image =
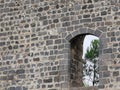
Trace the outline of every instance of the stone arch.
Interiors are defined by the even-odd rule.
[[[85,28],[81,28],[77,30],[76,30],[73,32],[67,35],[65,38],[67,41],[71,41],[70,40],[78,35],[87,34],[91,34],[96,36],[100,38],[101,38],[101,36],[103,32],[102,31],[98,29],[96,30]]]
[[[69,44],[69,46],[72,39],[78,36],[83,35],[90,35],[88,34],[96,36],[100,39],[102,36],[103,32],[102,31],[97,29],[97,30],[90,29],[86,28],[81,28],[72,32],[64,38],[68,41]],[[69,48],[68,51],[69,49],[68,54],[68,66],[69,64],[68,69],[71,67],[70,62],[71,61],[69,55],[70,57],[70,45]],[[69,86],[70,88],[77,87],[79,86],[74,82],[75,83],[71,83],[74,84],[72,87],[71,84],[70,79],[69,81]],[[72,71],[68,70],[69,74],[70,74],[70,72]],[[72,77],[70,75],[67,76]],[[95,88],[94,86],[93,88]],[[95,90],[97,90],[96,88]],[[79,83],[78,82],[78,84],[79,84]],[[73,90],[74,90],[74,89],[73,88]]]

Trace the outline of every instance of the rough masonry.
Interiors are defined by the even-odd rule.
[[[83,35],[91,34],[96,36],[100,38],[99,68],[100,72],[100,85],[98,86],[98,90],[120,90],[120,0],[0,0],[0,90],[70,90],[70,89],[74,90],[73,87],[75,85],[71,85],[71,77],[70,79],[71,72],[71,68],[70,41],[74,38],[79,35]],[[86,90],[94,90],[94,86],[93,88],[89,88]],[[80,90],[80,87],[76,86],[76,89]],[[72,74],[76,75],[75,73]]]

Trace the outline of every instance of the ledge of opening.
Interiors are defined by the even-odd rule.
[[[77,30],[76,30],[68,35],[67,35],[65,39],[68,41],[69,41],[73,38],[78,35],[85,34],[89,34],[94,35],[100,38],[101,34],[102,36],[102,31],[97,29],[97,30],[90,29],[86,28],[81,28]]]

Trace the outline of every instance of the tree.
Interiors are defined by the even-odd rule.
[[[98,59],[99,51],[99,40],[96,39],[92,41],[90,47],[87,48],[87,51],[85,55],[85,58],[84,69],[85,67],[84,72],[84,77],[87,76],[88,76],[91,81],[92,81],[92,85],[94,86],[98,85],[99,79],[99,74],[98,65],[98,61],[99,57]]]

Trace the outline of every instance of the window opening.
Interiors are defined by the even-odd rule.
[[[83,49],[83,58],[82,56],[83,60],[84,64],[83,62],[83,69],[84,67],[83,72],[83,78],[84,86],[98,86],[99,82],[99,74],[98,63],[99,57],[98,59],[99,51],[99,38],[95,36],[91,35],[86,35],[85,40],[84,38]]]

